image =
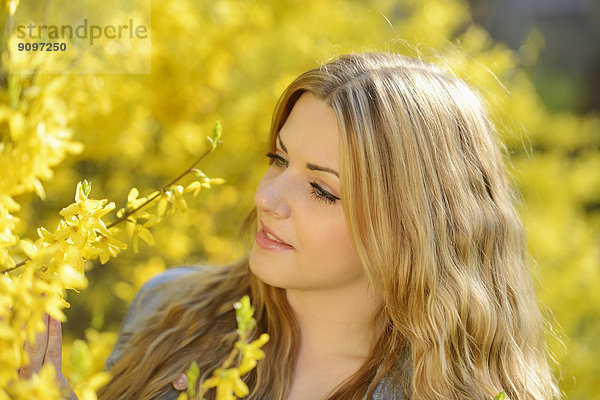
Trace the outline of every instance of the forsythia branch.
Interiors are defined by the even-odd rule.
[[[191,192],[196,196],[202,187],[210,188],[210,184],[221,184],[225,181],[220,178],[210,178],[201,171],[195,168],[197,164],[213,151],[221,143],[222,129],[219,120],[215,125],[212,138],[207,137],[212,146],[204,153],[188,168],[178,176],[147,198],[137,199],[138,192],[135,187],[129,192],[127,208],[120,210],[115,221],[105,226],[102,220],[96,222],[98,229],[104,236],[104,241],[110,241],[111,236],[109,229],[126,220],[133,224],[134,249],[137,253],[137,239],[138,235],[149,244],[153,244],[153,240],[146,228],[159,222],[166,209],[165,203],[159,205],[158,215],[151,223],[147,223],[142,226],[136,225],[136,220],[129,218],[162,195],[167,202],[174,202],[181,211],[185,210],[185,202],[181,197],[184,191]],[[100,201],[87,199],[91,189],[90,183],[85,180],[77,186],[76,202],[61,211],[61,214],[66,213],[69,218],[79,220],[79,216],[75,217],[77,211],[81,211],[87,207],[96,208],[107,200]],[[172,187],[189,173],[194,173],[200,180],[194,181],[184,189],[180,186]],[[110,202],[103,211],[87,209],[100,219],[100,211],[102,216],[114,208],[114,203]],[[32,259],[28,257],[13,267],[5,269],[0,273],[8,273],[24,265]],[[51,239],[47,230],[40,228],[38,233],[42,239]],[[113,240],[112,244],[124,249]],[[102,258],[102,265],[106,262],[108,258]],[[114,247],[110,253],[114,255]],[[85,202],[89,202],[86,207]]]
[[[203,394],[212,388],[216,388],[216,400],[233,400],[249,395],[249,388],[241,378],[257,365],[257,361],[263,359],[266,354],[260,349],[269,339],[269,335],[264,333],[256,340],[248,344],[250,334],[256,325],[256,321],[253,316],[255,310],[250,303],[250,299],[247,295],[234,304],[238,326],[237,332],[239,337],[228,357],[213,373],[211,377],[200,384],[200,392],[196,395],[196,383],[199,375],[198,366],[194,361],[186,373],[188,380],[188,390],[180,395],[177,400],[204,400]],[[241,362],[235,367],[231,366],[241,353]]]
[[[17,241],[28,258],[13,267],[4,269],[0,275],[0,362],[3,366],[0,376],[0,398],[39,398],[38,393],[44,388],[44,398],[49,400],[62,398],[54,381],[56,374],[51,365],[45,365],[30,379],[20,379],[17,371],[31,362],[23,343],[35,343],[37,333],[44,330],[42,316],[45,312],[61,322],[66,320],[63,309],[70,306],[64,299],[64,289],[80,290],[87,287],[88,283],[84,273],[84,262],[99,258],[102,265],[128,246],[114,236],[119,231],[114,225],[125,220],[136,252],[139,238],[152,245],[154,240],[148,228],[160,222],[164,213],[173,213],[175,209],[185,211],[186,205],[183,194],[191,192],[195,197],[203,187],[210,188],[212,184],[220,184],[225,181],[220,178],[210,178],[194,167],[220,143],[221,129],[218,122],[209,141],[212,147],[188,169],[147,199],[138,199],[138,190],[134,187],[129,193],[126,207],[117,212],[118,220],[107,227],[102,218],[115,209],[115,204],[105,199],[101,200],[90,199],[91,185],[87,180],[77,183],[75,202],[59,211],[62,218],[54,232],[41,227],[37,229],[39,238],[34,242],[30,240]],[[99,372],[87,378],[84,385],[76,379],[72,384],[88,398],[109,379],[107,373]],[[194,173],[198,178],[185,187],[177,184],[186,174]],[[150,213],[148,207],[152,202],[157,209]],[[11,274],[17,267],[23,267],[22,271]],[[142,224],[137,219],[146,219]],[[12,259],[8,253],[3,253]]]

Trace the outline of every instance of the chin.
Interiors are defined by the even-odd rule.
[[[270,286],[283,289],[289,288],[290,284],[289,280],[284,275],[282,270],[275,268],[272,261],[265,260],[261,253],[261,250],[255,242],[250,252],[248,262],[250,271],[262,282]]]
[[[260,255],[256,254],[261,250],[256,248],[257,247],[256,242],[253,246],[249,256],[249,268],[252,273],[261,281],[266,284],[271,286],[280,287],[280,286],[276,284],[277,279],[273,279],[274,271],[266,265],[265,260],[261,259]]]

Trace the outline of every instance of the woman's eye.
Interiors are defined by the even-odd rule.
[[[340,200],[340,198],[336,196],[331,194],[314,182],[309,182],[311,187],[310,196],[316,201],[320,202],[324,202],[328,204],[335,204],[337,200]],[[282,168],[288,166],[288,161],[279,155],[274,153],[267,153],[266,156],[271,159],[276,166]]]
[[[321,188],[318,184],[314,182],[309,182],[313,189],[311,191],[311,196],[314,200],[324,202],[330,204],[335,204],[336,200],[341,200],[337,196],[333,195]]]
[[[288,166],[287,165],[287,160],[277,154],[271,153],[267,153],[266,156],[273,160],[276,164],[277,166],[282,167]]]

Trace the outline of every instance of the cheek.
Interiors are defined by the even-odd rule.
[[[344,269],[362,270],[359,260],[346,223],[344,219],[342,208],[336,211],[334,216],[331,216],[331,210],[329,216],[316,214],[310,221],[314,227],[305,229],[306,235],[306,239],[310,245],[310,250],[305,253],[306,255],[318,259],[317,264],[321,267],[334,268],[335,264]],[[309,224],[308,219],[304,223]]]

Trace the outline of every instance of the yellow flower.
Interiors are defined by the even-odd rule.
[[[69,264],[65,263],[60,266],[59,271],[60,280],[66,289],[84,289],[87,287],[88,283],[87,279],[82,271],[81,272]]]
[[[202,188],[209,188],[213,185],[217,185],[225,183],[225,180],[222,178],[210,178],[200,171],[196,175],[201,176],[201,180],[192,181],[191,183],[187,185],[184,191],[187,192],[192,192],[194,197],[198,195]]]
[[[234,304],[238,326],[238,333],[240,337],[233,350],[227,360],[223,362],[222,366],[214,371],[212,377],[204,381],[201,385],[203,392],[215,387],[217,391],[216,396],[216,400],[233,400],[237,397],[244,397],[249,394],[249,390],[247,386],[240,377],[244,375],[254,368],[259,360],[265,357],[264,352],[260,349],[269,339],[269,334],[263,334],[256,340],[250,343],[245,342],[249,330],[255,326],[256,322],[253,317],[254,309],[251,305],[249,296],[244,296],[240,301]],[[242,356],[242,361],[238,367],[228,368],[230,364],[237,355],[238,350]],[[188,372],[190,375],[197,366],[193,363]],[[192,383],[196,380],[190,380]]]
[[[78,182],[76,190],[75,202],[60,211],[60,214],[68,221],[72,221],[76,216],[80,218],[86,218],[91,215],[96,218],[100,218],[115,208],[115,204],[112,202],[108,204],[106,199],[100,200],[92,200],[88,199],[88,194],[84,189],[84,183]]]
[[[96,248],[101,251],[99,254],[101,264],[105,264],[111,256],[113,257],[117,257],[121,250],[125,250],[127,248],[127,244],[111,236],[103,236],[94,244]]]
[[[148,199],[144,198],[139,198],[138,200],[139,193],[138,189],[134,187],[130,191],[128,195],[127,202],[127,208],[130,209],[134,209],[142,205]]]
[[[77,184],[75,199],[76,202],[62,209],[60,212],[64,219],[59,225],[53,239],[58,241],[67,240],[80,247],[86,246],[88,241],[94,241],[99,233],[107,236],[111,236],[104,222],[101,218],[115,208],[115,204],[106,200],[92,200],[87,197],[91,188],[90,184],[86,180]],[[51,238],[47,233],[37,231],[44,240]]]
[[[216,400],[235,400],[234,394],[239,397],[243,397],[249,395],[249,390],[246,384],[241,379],[239,370],[236,368],[222,369],[224,368],[219,368],[213,372],[213,376],[202,383],[202,389],[206,391],[211,388],[216,388],[217,391]]]
[[[159,216],[163,216],[166,210],[169,203],[166,197],[166,194],[162,194],[158,200],[157,209],[157,215]]]
[[[10,386],[8,398],[25,399],[56,400],[63,398],[55,382],[56,374],[53,364],[44,364],[39,374],[34,374],[30,380],[19,380]]]
[[[152,246],[156,243],[150,231],[147,229],[146,224],[141,225],[135,222],[130,222],[128,219],[127,224],[127,230],[129,234],[133,239],[133,249],[136,254],[139,248],[139,238],[145,241],[148,245]]]
[[[187,204],[184,198],[183,199],[184,190],[183,186],[179,185],[175,185],[177,186],[172,186],[165,192],[167,200],[174,205],[180,212],[184,212],[187,208]],[[172,209],[171,207],[170,214],[172,214]]]
[[[68,246],[64,254],[64,258],[63,262],[68,264],[72,266],[76,271],[82,274],[84,273],[84,262],[82,254],[82,249],[78,247],[74,246]]]
[[[243,375],[250,371],[257,365],[257,361],[262,359],[265,357],[265,353],[260,349],[264,344],[268,342],[269,338],[268,334],[264,333],[256,340],[248,344],[239,342],[235,345],[240,351],[242,355],[242,361],[238,368],[240,374]]]
[[[202,186],[200,181],[194,181],[192,182],[186,186],[185,191],[186,192],[193,192],[193,196],[196,197],[199,193],[201,190]]]

